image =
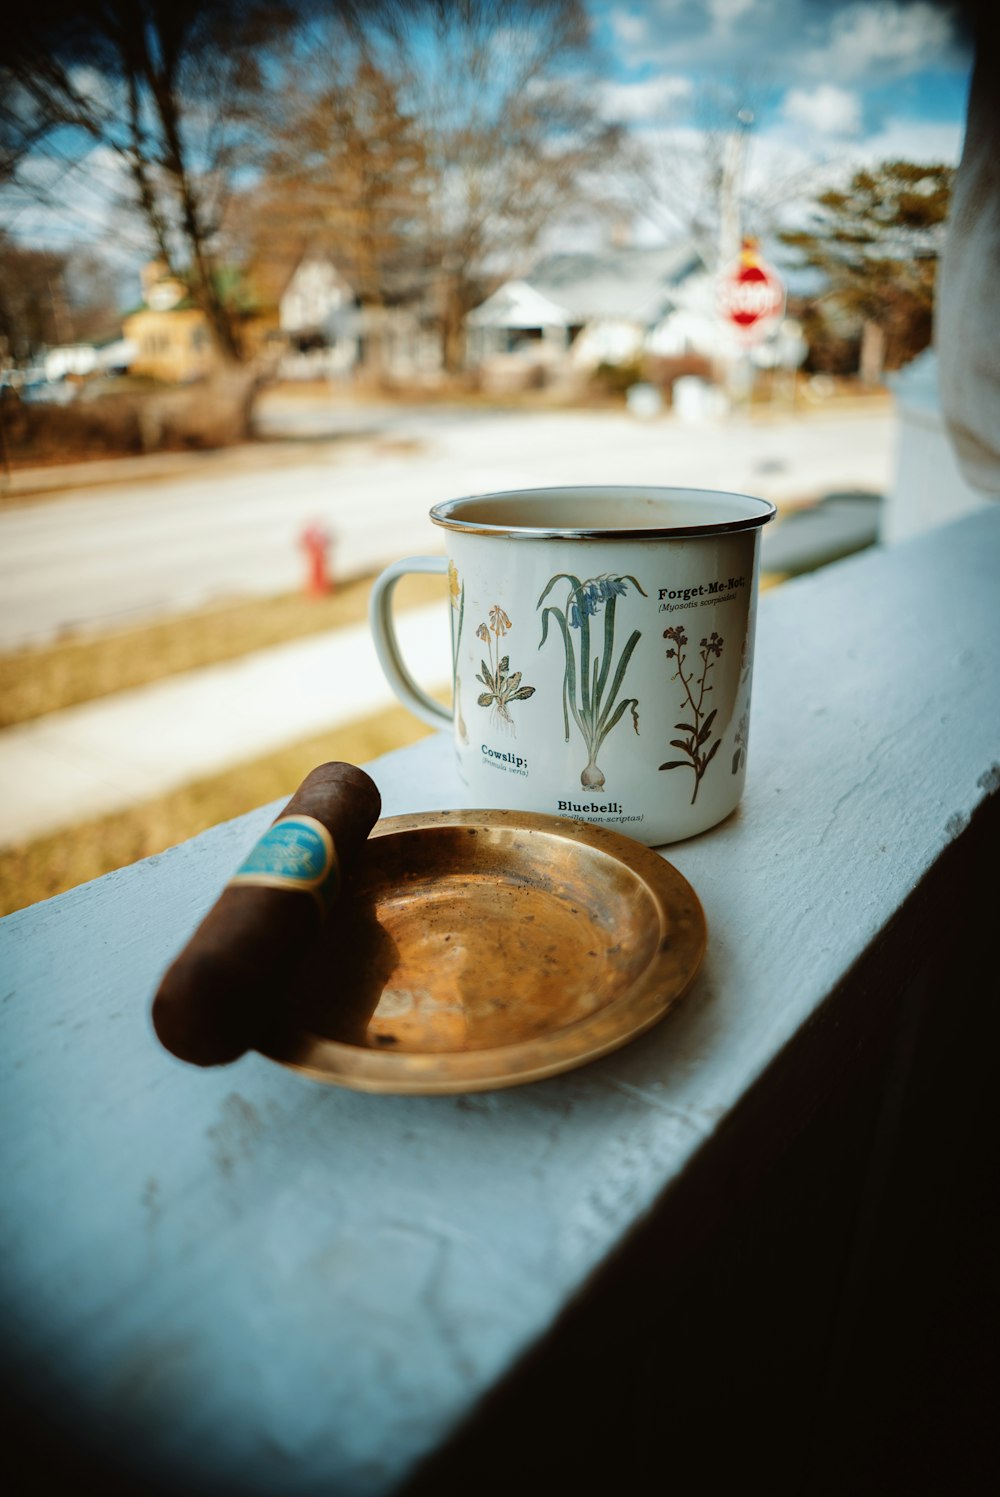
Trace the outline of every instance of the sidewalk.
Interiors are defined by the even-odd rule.
[[[16,503],[34,497],[52,498],[73,497],[82,490],[114,488],[119,485],[181,480],[188,477],[207,478],[263,471],[282,472],[292,468],[333,462],[378,444],[379,433],[361,429],[336,433],[325,439],[310,441],[277,438],[250,440],[225,448],[154,452],[135,455],[99,457],[72,462],[0,469],[0,502]]]
[[[208,774],[380,711],[396,702],[379,666],[366,622],[248,656],[232,663],[204,668],[44,717],[0,733],[0,847],[33,839],[90,818],[122,810]],[[450,681],[451,669],[447,621],[441,604],[397,613],[397,628],[401,647],[423,686],[431,690]]]

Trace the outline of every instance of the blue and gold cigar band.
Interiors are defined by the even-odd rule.
[[[278,820],[263,835],[229,882],[233,885],[247,885],[300,891],[312,895],[324,914],[328,911],[339,893],[340,879],[339,864],[332,836],[323,824],[311,816],[295,814]]]

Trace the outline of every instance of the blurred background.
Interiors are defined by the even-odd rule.
[[[396,0],[355,5],[328,0],[37,0],[12,22],[0,67],[0,914],[47,897],[290,792],[314,764],[334,757],[362,763],[427,731],[393,703],[372,652],[365,618],[371,577],[399,555],[442,551],[427,508],[457,494],[542,483],[607,482],[725,487],[774,499],[780,519],[765,532],[764,587],[780,586],[871,545],[889,545],[984,501],[960,479],[940,419],[933,344],[934,286],[964,129],[972,47],[963,9],[913,0],[658,0]],[[445,581],[416,577],[400,588],[405,647],[422,679],[444,693],[449,677]]]

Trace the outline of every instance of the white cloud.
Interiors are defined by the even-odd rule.
[[[661,121],[676,114],[679,105],[685,105],[691,98],[694,90],[692,81],[685,77],[671,76],[630,83],[605,84],[601,92],[601,100],[604,114],[609,118],[635,124],[650,121]]]
[[[825,43],[808,51],[803,58],[804,67],[815,74],[844,81],[854,81],[867,76],[903,76],[939,60],[952,43],[953,36],[951,20],[947,12],[923,0],[917,3],[902,5],[893,0],[861,0],[834,14]]]
[[[714,21],[723,26],[731,25],[741,16],[753,8],[756,0],[707,0],[707,8]]]
[[[857,94],[830,83],[825,83],[813,88],[793,88],[785,97],[781,111],[789,121],[819,134],[837,136],[851,136],[859,133],[862,119],[861,101]]]
[[[851,157],[859,165],[876,163],[891,160],[906,160],[930,164],[937,163],[957,165],[960,159],[964,137],[964,123],[936,122],[923,122],[900,118],[888,120],[878,133],[869,137],[852,148]]]
[[[618,4],[604,14],[620,56],[629,67],[659,66],[672,73],[691,68],[721,77],[747,73],[783,79],[791,86],[814,79],[847,85],[863,79],[874,83],[911,75],[925,66],[967,66],[967,44],[959,39],[953,7],[933,0],[645,0],[645,4]],[[603,12],[598,0],[589,0],[595,15]]]
[[[22,163],[17,182],[6,185],[0,195],[0,208],[7,227],[21,240],[43,248],[64,249],[82,243],[99,245],[113,259],[134,254],[142,239],[142,229],[124,222],[120,210],[122,201],[131,195],[131,183],[121,158],[108,147],[97,146],[79,158],[61,157],[40,150]]]
[[[69,70],[69,80],[74,91],[88,104],[106,109],[112,108],[116,100],[116,94],[121,91],[102,73],[92,67],[80,65]]]
[[[612,32],[616,42],[627,55],[640,52],[647,42],[649,29],[646,17],[636,13],[615,8],[611,13],[609,18]]]
[[[857,170],[894,160],[957,165],[961,152],[964,124],[914,122],[902,118],[890,120],[876,135],[850,141],[827,139],[785,126],[754,137],[745,180],[750,197],[776,210],[780,224],[785,228],[800,227],[807,222],[817,195],[828,188],[844,188]]]

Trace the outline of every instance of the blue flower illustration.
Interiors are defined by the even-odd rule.
[[[639,732],[638,698],[619,698],[633,652],[642,634],[634,629],[616,661],[614,647],[617,599],[627,594],[629,584],[643,597],[649,596],[634,577],[609,575],[583,580],[566,572],[551,577],[536,605],[542,610],[542,632],[539,649],[545,645],[551,620],[562,635],[565,663],[563,686],[563,717],[565,742],[569,743],[571,717],[581,736],[589,759],[580,776],[582,789],[598,795],[605,790],[605,775],[595,760],[604,742],[628,710],[635,733]],[[544,603],[554,587],[561,582],[569,585],[564,607]],[[604,616],[600,642],[595,646],[588,621],[604,608]],[[570,631],[576,631],[576,643]]]
[[[571,628],[577,629],[581,628],[581,617],[594,617],[603,604],[618,596],[624,596],[627,591],[625,579],[609,576],[588,580],[574,592],[574,599],[569,608],[568,621]]]

